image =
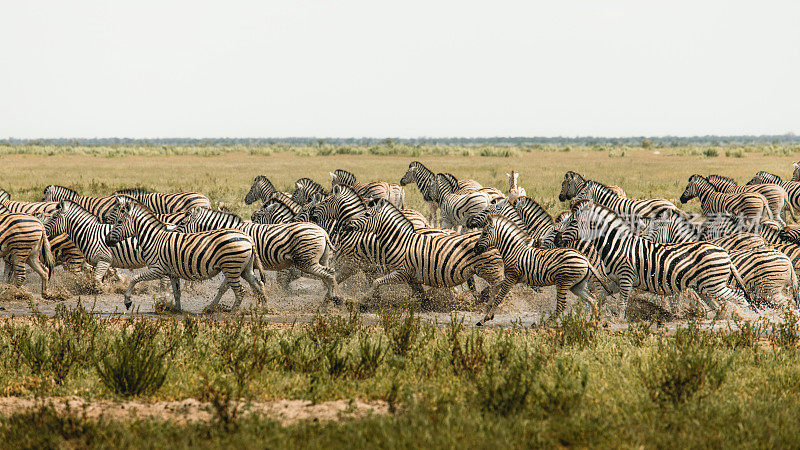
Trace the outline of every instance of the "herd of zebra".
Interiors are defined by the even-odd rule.
[[[155,193],[137,189],[122,190],[102,197],[85,196],[63,186],[47,185],[41,202],[15,201],[0,188],[0,257],[4,258],[7,281],[19,286],[25,281],[27,264],[41,277],[44,298],[53,269],[62,264],[67,271],[92,273],[95,287],[100,290],[117,269],[146,269],[133,277],[124,295],[124,305],[130,309],[133,287],[145,280],[169,280],[173,291],[173,309],[181,311],[181,280],[200,281],[222,274],[224,279],[207,310],[215,310],[227,289],[234,291],[236,310],[246,294],[242,279],[250,286],[258,302],[265,302],[265,271],[275,271],[281,289],[302,275],[320,279],[326,288],[325,300],[339,301],[338,285],[359,271],[364,273],[377,299],[380,285],[407,284],[421,301],[427,301],[426,288],[452,288],[464,284],[487,309],[479,325],[493,318],[496,309],[516,283],[526,284],[536,290],[544,286],[556,286],[555,318],[564,310],[569,291],[595,311],[599,301],[619,293],[617,304],[623,312],[633,289],[664,296],[693,290],[711,311],[756,312],[763,305],[775,305],[787,298],[800,307],[797,273],[800,268],[800,225],[785,223],[800,205],[800,166],[796,164],[791,182],[761,171],[744,186],[722,175],[691,175],[679,202],[698,197],[703,214],[695,218],[666,199],[629,199],[621,188],[590,180],[573,171],[565,173],[558,200],[571,202],[570,209],[552,217],[539,203],[527,196],[516,171],[509,172],[507,192],[447,173],[435,173],[414,160],[398,183],[360,182],[347,170],[332,171],[330,191],[310,178],[297,179],[290,194],[276,189],[266,176],[256,176],[243,201],[261,204],[248,221],[230,212],[213,208],[210,200],[199,192]],[[405,186],[415,183],[428,206],[426,214],[405,207]],[[478,292],[475,277],[483,279],[489,285]]]

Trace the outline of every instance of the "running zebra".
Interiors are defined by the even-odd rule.
[[[590,200],[599,205],[607,207],[617,214],[633,220],[641,218],[649,218],[668,217],[672,215],[678,215],[685,216],[685,213],[671,202],[665,199],[657,199],[635,200],[621,197],[604,185],[588,179],[584,184],[582,189],[578,194],[574,196],[574,201],[585,200]]]
[[[529,246],[530,237],[524,230],[502,215],[489,213],[486,223],[474,248],[474,252],[479,255],[491,248],[497,249],[502,257],[504,268],[504,277],[500,284],[495,298],[488,306],[485,318],[477,323],[478,327],[494,317],[496,309],[513,286],[518,283],[524,283],[532,287],[556,285],[556,309],[553,317],[558,317],[565,308],[567,292],[570,291],[588,304],[594,314],[597,309],[597,300],[587,288],[589,277],[593,274],[599,281],[601,277],[586,257],[576,250],[563,248],[555,249],[537,249]]]
[[[727,285],[732,276],[741,289],[745,291],[744,298],[748,300],[745,283],[725,250],[712,244],[704,243],[679,243],[669,244],[655,243],[635,235],[626,222],[610,209],[590,202],[578,202],[573,205],[569,223],[563,233],[563,240],[569,247],[580,241],[589,241],[598,250],[605,273],[619,286],[622,311],[626,309],[631,290],[636,288],[660,295],[676,294],[688,288],[694,288],[711,310],[717,310],[715,300],[730,301],[741,304],[741,297]]]
[[[293,200],[302,205],[308,203],[316,196],[320,195],[325,196],[329,194],[320,184],[309,178],[300,178],[295,183],[295,189],[291,196]]]
[[[717,192],[713,185],[703,176],[695,174],[689,178],[687,186],[680,198],[680,203],[685,203],[696,197],[700,200],[702,211],[705,216],[710,216],[721,213],[734,215],[743,218],[745,222],[753,224],[759,222],[763,216],[773,220],[772,212],[766,199],[763,195],[754,192],[726,193]]]
[[[57,205],[57,202],[34,202],[12,201],[10,195],[7,191],[0,189],[0,203],[4,208],[13,213],[19,213],[34,216],[40,213],[47,215],[51,214]]]
[[[378,240],[382,259],[391,271],[373,282],[373,287],[376,291],[381,284],[410,284],[415,293],[424,300],[426,298],[422,285],[434,287],[455,287],[471,279],[474,274],[489,282],[489,286],[480,293],[480,300],[488,301],[495,286],[501,281],[503,274],[503,260],[495,249],[478,255],[472,250],[480,235],[480,231],[459,235],[434,234],[415,232],[411,222],[393,205],[385,201],[379,201],[376,205],[346,224],[344,228],[347,231],[374,233]]]
[[[694,223],[683,216],[674,216],[649,220],[644,222],[645,228],[641,232],[643,236],[655,242],[686,242],[707,241],[748,231],[738,217],[722,214],[717,214],[700,223]]]
[[[154,213],[162,215],[185,212],[196,207],[200,207],[210,209],[211,205],[210,201],[205,195],[195,192],[165,193],[156,193],[141,189],[126,189],[114,192],[114,195],[122,195],[131,197]]]
[[[514,203],[514,207],[518,212],[525,226],[525,230],[531,235],[535,242],[540,242],[554,229],[554,221],[551,215],[536,201],[526,196],[518,198]]]
[[[513,170],[509,173],[506,173],[509,180],[509,191],[508,200],[513,204],[518,198],[523,197],[527,195],[525,188],[518,185],[518,181],[519,173]]]
[[[108,223],[109,219],[108,215],[114,207],[116,203],[116,195],[99,197],[83,196],[71,189],[62,186],[54,185],[49,185],[44,189],[43,202],[60,202],[66,200],[77,204],[93,215],[99,218],[101,222]]]
[[[0,258],[5,259],[5,271],[8,281],[18,287],[22,286],[26,278],[26,264],[32,268],[41,278],[41,287],[42,297],[48,297],[47,288],[50,276],[55,266],[55,262],[43,224],[36,218],[27,214],[12,213],[8,214],[0,214]],[[40,262],[44,260],[45,268]]]
[[[409,163],[409,167],[400,181],[400,186],[405,186],[411,183],[415,183],[423,196],[424,201],[428,204],[429,210],[428,221],[435,226],[439,226],[439,221],[437,217],[437,212],[439,208],[438,204],[433,197],[431,188],[435,183],[436,175],[421,163],[417,161]],[[483,186],[475,180],[467,179],[463,180],[458,180],[458,192],[465,191],[474,191],[482,188]]]
[[[260,208],[252,213],[251,218],[251,222],[262,224],[273,224],[290,222],[294,220],[296,216],[300,213],[301,207],[294,202],[280,197],[273,197]]]
[[[266,225],[246,222],[234,214],[201,208],[193,208],[184,222],[176,230],[182,233],[210,232],[222,229],[233,229],[248,235],[255,244],[255,251],[260,260],[263,270],[279,271],[293,267],[323,281],[327,291],[325,299],[338,300],[334,270],[328,267],[330,259],[333,255],[334,248],[327,233],[318,225],[305,222],[274,224]]]
[[[145,266],[146,262],[138,248],[137,239],[133,237],[122,240],[114,246],[107,245],[106,240],[112,230],[113,225],[103,223],[96,217],[77,204],[69,201],[62,201],[50,217],[45,220],[44,225],[47,234],[51,236],[68,235],[73,244],[78,248],[85,261],[94,267],[94,289],[103,292],[103,281],[110,268],[138,269]]]
[[[457,230],[457,232],[467,225],[468,219],[473,215],[487,208],[493,199],[487,192],[478,191],[461,194],[456,194],[458,186],[454,178],[446,176],[445,174],[437,174],[434,198],[441,210],[441,224],[442,228],[452,228]]]
[[[771,184],[775,184],[781,186],[787,193],[790,207],[795,210],[800,209],[800,181],[784,181],[776,175],[763,171],[759,171],[755,175],[746,185]]]
[[[366,200],[386,199],[400,209],[404,208],[405,191],[401,185],[386,183],[388,182],[377,182],[363,183],[357,182],[355,175],[345,170],[338,169],[333,172],[330,172],[332,187],[339,185],[349,187]]]
[[[798,292],[798,278],[792,262],[783,252],[767,247],[729,251],[732,262],[738,269],[752,299],[761,302],[765,302],[775,305],[775,299],[779,298],[789,292],[796,307],[800,307],[800,296]]]
[[[110,215],[115,224],[104,240],[107,245],[113,247],[130,238],[137,238],[142,256],[147,266],[147,270],[133,277],[124,295],[124,303],[127,310],[132,306],[131,294],[135,285],[143,281],[156,280],[166,276],[170,278],[174,299],[174,309],[180,311],[180,278],[195,281],[210,279],[221,272],[225,278],[212,302],[204,311],[215,310],[224,292],[229,288],[233,290],[236,298],[233,309],[238,309],[245,294],[240,278],[244,277],[259,300],[266,302],[262,285],[253,275],[253,267],[260,268],[258,257],[251,237],[239,231],[227,229],[195,233],[182,233],[169,231],[166,224],[160,221],[154,213],[130,197],[120,196],[116,199],[117,204]]]
[[[572,199],[584,190],[586,182],[589,181],[575,171],[567,171],[562,182],[562,186],[559,195],[559,201],[564,201]],[[619,186],[613,185],[602,185],[607,188],[614,194],[621,198],[626,198],[626,194]]]
[[[795,219],[788,195],[785,189],[779,185],[775,184],[757,184],[740,186],[731,178],[713,174],[706,177],[710,184],[714,187],[716,191],[726,193],[734,193],[753,192],[761,194],[767,199],[774,218],[784,223],[784,207],[788,207],[790,215]]]

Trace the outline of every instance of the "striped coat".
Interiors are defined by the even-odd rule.
[[[794,209],[800,209],[800,181],[784,181],[776,175],[763,171],[759,171],[746,185],[769,184],[775,184],[781,186],[787,193],[790,206]]]
[[[8,279],[16,286],[22,286],[26,278],[26,264],[32,268],[41,278],[41,290],[43,298],[47,296],[47,287],[50,275],[55,266],[55,262],[44,227],[40,220],[27,214],[13,213],[9,214],[0,214],[0,258],[6,259],[5,268]],[[45,261],[45,267],[42,266],[40,260]]]
[[[437,217],[438,205],[434,198],[435,197],[433,187],[435,183],[436,175],[421,163],[417,161],[413,161],[409,165],[408,169],[400,181],[400,185],[403,186],[412,183],[416,184],[429,208],[429,214],[428,219],[431,224],[435,226],[439,226],[439,221]],[[484,187],[474,179],[457,180],[458,185],[457,192],[462,193],[474,191]]]
[[[490,289],[501,281],[503,275],[502,266],[502,259],[496,250],[491,250],[480,255],[475,254],[473,248],[481,233],[477,232],[460,235],[449,235],[418,233],[397,208],[386,202],[380,202],[375,206],[346,225],[345,230],[373,233],[377,235],[380,249],[383,259],[391,270],[389,274],[375,280],[373,284],[375,289],[382,284],[410,284],[417,294],[424,298],[423,285],[434,287],[453,287],[464,283],[474,275],[481,277],[489,283],[490,287],[485,289],[480,295],[481,299],[487,300],[491,294]]]
[[[9,212],[16,213],[26,214],[34,216],[40,213],[47,215],[51,214],[57,205],[57,202],[34,202],[12,201],[10,195],[7,191],[0,189],[0,204],[6,208]]]
[[[502,257],[504,266],[504,277],[499,286],[497,295],[489,306],[482,322],[493,319],[496,309],[512,286],[518,283],[523,283],[533,286],[556,285],[556,310],[554,316],[558,317],[565,307],[567,292],[570,291],[586,302],[595,313],[597,306],[597,302],[594,296],[587,288],[587,282],[591,274],[600,280],[600,276],[586,257],[576,250],[563,248],[553,249],[539,249],[530,247],[529,243],[531,239],[524,230],[503,216],[491,213],[486,219],[486,223],[475,246],[475,254],[481,254],[491,248],[497,249]]]
[[[171,214],[185,212],[193,208],[199,207],[211,209],[211,205],[210,201],[205,195],[195,192],[163,193],[155,193],[140,189],[127,189],[114,192],[114,195],[124,195],[132,198],[156,214]]]
[[[124,295],[125,308],[130,308],[132,291],[135,285],[143,281],[159,279],[168,275],[172,284],[175,309],[180,310],[180,278],[195,281],[209,279],[222,272],[225,278],[212,302],[207,309],[215,310],[225,290],[232,289],[236,297],[233,308],[237,310],[245,295],[240,278],[245,278],[259,300],[265,301],[263,286],[254,276],[253,267],[259,268],[258,258],[252,238],[237,230],[226,229],[195,233],[183,233],[172,231],[150,210],[129,197],[119,196],[116,200],[117,204],[109,214],[115,222],[106,239],[106,244],[112,247],[129,238],[137,238],[142,256],[147,265],[147,270],[133,277]]]
[[[49,185],[44,189],[43,202],[59,202],[65,200],[70,201],[79,205],[90,213],[99,218],[101,222],[107,223],[111,220],[107,217],[116,204],[116,198],[114,195],[101,197],[83,196],[71,189],[62,186],[54,185]]]
[[[561,190],[559,194],[559,201],[564,201],[572,199],[584,190],[586,182],[589,181],[575,171],[568,171],[565,174],[562,184]],[[619,186],[613,185],[602,185],[607,188],[614,194],[621,198],[626,198],[626,194]]]
[[[631,219],[645,218],[668,217],[672,215],[680,215],[685,216],[685,213],[671,202],[665,199],[654,199],[636,200],[620,197],[615,193],[605,186],[591,180],[587,180],[584,185],[583,189],[574,197],[575,201],[584,200],[590,200],[599,205],[605,206],[613,211],[618,215]]]
[[[366,200],[370,200],[385,199],[401,209],[404,209],[405,192],[402,186],[385,182],[378,182],[362,183],[357,181],[355,175],[345,170],[338,169],[333,172],[330,172],[332,187],[339,185],[349,187]]]
[[[457,184],[453,179],[448,177],[444,174],[437,174],[436,179],[435,199],[440,207],[441,213],[441,224],[443,228],[452,228],[459,230],[466,226],[469,218],[487,208],[494,198],[489,194],[480,190],[468,193],[456,194]]]
[[[794,218],[794,214],[786,190],[778,184],[756,184],[739,186],[733,179],[719,175],[712,175],[706,177],[710,184],[714,187],[716,191],[726,193],[735,193],[754,192],[763,195],[767,201],[773,217],[777,220],[783,221],[782,217],[784,212],[784,207],[788,207],[791,214]]]
[[[145,266],[146,262],[138,248],[138,243],[135,237],[123,240],[111,247],[107,244],[106,239],[114,226],[101,223],[97,217],[91,214],[79,205],[69,201],[62,201],[50,217],[45,220],[44,225],[48,235],[56,236],[66,234],[74,244],[78,248],[88,264],[94,266],[94,288],[102,290],[103,280],[109,268],[137,269]]]
[[[728,280],[734,279],[741,289],[745,289],[744,281],[725,250],[712,244],[704,243],[681,243],[669,244],[655,243],[637,236],[623,220],[608,208],[588,202],[578,202],[573,206],[569,223],[563,233],[563,240],[570,247],[578,241],[588,241],[597,249],[605,272],[619,287],[623,312],[632,289],[636,288],[661,295],[672,295],[692,287],[713,311],[717,307],[715,301],[740,303],[741,297],[728,286]]]
[[[751,223],[758,222],[763,216],[772,219],[772,212],[766,199],[763,195],[754,192],[732,193],[726,193],[716,192],[715,188],[705,177],[695,174],[690,177],[686,188],[680,198],[681,203],[685,203],[696,197],[700,200],[703,214],[707,216],[723,213],[738,216]]]
[[[325,230],[315,224],[303,222],[275,224],[265,225],[245,222],[234,214],[210,210],[203,208],[193,208],[189,213],[188,218],[179,226],[177,231],[187,233],[205,232],[222,229],[234,229],[242,232],[249,236],[255,244],[255,249],[264,270],[279,271],[294,266],[299,270],[323,281],[327,289],[326,299],[335,299],[337,288],[333,269],[328,267],[329,260],[333,255],[334,248]]]

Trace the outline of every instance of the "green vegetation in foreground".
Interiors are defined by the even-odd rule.
[[[553,215],[568,207],[556,199],[566,170],[575,170],[592,179],[621,186],[631,198],[663,197],[677,201],[690,175],[716,173],[733,177],[740,183],[745,183],[759,170],[769,171],[787,179],[791,177],[792,163],[800,159],[800,145],[795,142],[687,145],[674,147],[645,142],[641,146],[618,145],[567,145],[545,144],[517,145],[443,145],[396,143],[390,141],[371,144],[293,144],[279,143],[272,145],[128,145],[102,146],[34,144],[0,145],[0,187],[10,192],[15,200],[40,201],[44,187],[50,184],[62,184],[86,195],[107,195],[117,189],[139,187],[161,192],[196,191],[204,193],[216,204],[222,204],[247,218],[258,205],[245,205],[243,199],[256,175],[267,175],[277,188],[291,192],[297,178],[309,177],[330,188],[329,172],[338,168],[350,170],[362,181],[381,180],[398,183],[412,160],[419,160],[435,171],[448,171],[460,178],[472,178],[487,186],[508,189],[507,171],[517,170],[529,196],[541,204]],[[417,187],[406,186],[406,205],[421,211],[428,210]],[[698,212],[698,203],[694,201],[682,207]]]
[[[787,312],[784,324],[740,323],[736,330],[709,333],[692,321],[668,335],[651,323],[636,323],[622,334],[610,334],[578,313],[565,316],[561,324],[550,328],[494,330],[469,329],[455,316],[449,325],[438,327],[411,314],[384,312],[378,325],[365,326],[356,312],[346,317],[318,315],[309,326],[270,326],[254,311],[220,321],[209,318],[129,318],[99,319],[80,308],[71,311],[61,308],[53,318],[6,319],[0,328],[0,385],[5,395],[46,397],[76,395],[86,398],[137,398],[143,401],[195,398],[214,404],[215,422],[185,425],[148,420],[93,421],[45,407],[0,418],[0,434],[8,447],[104,446],[125,447],[211,447],[226,446],[261,447],[401,446],[416,447],[490,446],[721,447],[794,447],[800,438],[800,355],[797,351],[798,318]],[[379,399],[388,402],[391,414],[329,423],[298,423],[284,427],[269,418],[235,415],[239,402],[288,398],[318,402],[335,399]]]

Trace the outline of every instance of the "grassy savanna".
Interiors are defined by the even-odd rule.
[[[102,319],[82,311],[59,311],[56,316],[6,319],[0,326],[0,433],[8,447],[219,447],[330,447],[334,446],[429,447],[556,447],[793,447],[800,438],[800,360],[797,319],[789,314],[782,323],[746,322],[713,333],[690,323],[669,334],[650,323],[634,323],[624,332],[612,334],[597,324],[570,313],[558,327],[478,330],[461,326],[458,316],[442,327],[403,313],[380,313],[377,325],[365,325],[358,315],[319,315],[310,324],[268,325],[256,311],[245,316]],[[506,171],[519,170],[521,185],[553,214],[567,207],[556,200],[564,172],[572,169],[599,181],[620,186],[632,197],[679,197],[690,174],[720,173],[746,183],[758,169],[789,178],[800,149],[798,145],[644,147],[484,146],[319,146],[200,147],[124,146],[117,147],[24,145],[0,146],[0,186],[19,200],[39,200],[46,184],[63,184],[88,195],[103,195],[120,188],[141,187],[157,191],[198,191],[246,216],[256,207],[242,201],[255,175],[267,175],[279,189],[292,190],[295,179],[308,176],[330,187],[328,172],[340,167],[351,171],[362,181],[398,181],[412,159],[421,161],[433,169],[507,190]],[[69,396],[91,402],[158,404],[196,398],[212,419],[186,423],[172,420],[170,414],[155,417],[99,418],[58,406]],[[288,399],[320,404],[358,399],[382,406],[374,414],[329,421],[283,421],[274,415],[245,414],[246,407]],[[417,187],[407,187],[407,205],[425,211]],[[30,410],[7,406],[21,399],[35,399],[40,406]],[[698,211],[696,201],[686,207]]]
[[[419,160],[435,171],[450,172],[461,178],[473,178],[486,185],[507,189],[506,172],[513,169],[521,172],[520,181],[530,195],[554,214],[564,207],[556,199],[564,171],[575,170],[592,179],[621,186],[631,198],[661,197],[678,199],[690,174],[717,173],[733,177],[740,183],[747,182],[758,169],[773,172],[787,180],[791,175],[791,163],[799,159],[800,145],[779,145],[654,148],[630,147],[580,147],[558,146],[515,147],[495,146],[336,146],[192,147],[89,147],[19,145],[0,147],[0,166],[2,170],[2,186],[17,200],[40,200],[43,187],[49,184],[63,184],[87,195],[103,195],[120,188],[142,187],[158,191],[196,190],[204,193],[215,202],[222,202],[238,213],[247,215],[255,206],[248,207],[243,204],[244,195],[256,175],[267,175],[279,189],[293,190],[293,182],[299,177],[309,177],[329,188],[331,182],[328,172],[338,168],[350,170],[362,181],[384,180],[397,183],[411,160]],[[412,186],[407,189],[407,206],[425,210],[418,189]],[[692,202],[686,209],[698,210],[696,202]]]
[[[8,410],[0,420],[4,442],[11,447],[151,446],[208,447],[231,445],[251,447],[410,446],[580,446],[635,447],[699,446],[791,447],[800,435],[800,376],[796,318],[788,317],[788,325],[744,324],[738,332],[710,333],[690,323],[668,336],[652,324],[638,323],[622,334],[610,334],[577,315],[568,314],[560,326],[548,329],[469,330],[456,316],[448,326],[438,327],[397,311],[383,313],[378,325],[365,326],[355,313],[348,317],[318,316],[309,326],[277,327],[261,323],[257,314],[220,322],[213,319],[98,319],[79,310],[59,313],[53,318],[6,319],[0,328],[0,387],[6,395],[41,398],[34,410]],[[193,397],[206,404],[212,418],[188,423],[163,421],[164,417],[137,418],[133,411],[127,420],[84,416],[80,410],[65,411],[54,397],[79,396],[94,401],[139,400],[140,404]],[[359,398],[385,407],[359,419],[281,424],[277,416],[246,413],[248,406],[280,399],[301,399],[314,403]],[[759,337],[768,330],[771,339]]]

